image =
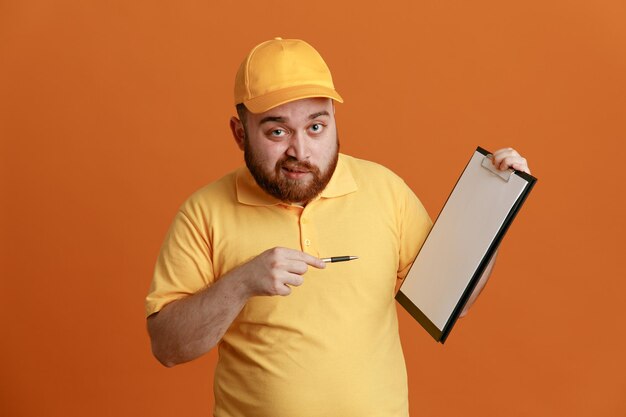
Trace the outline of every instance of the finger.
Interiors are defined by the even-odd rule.
[[[295,274],[302,275],[306,273],[308,269],[308,264],[303,261],[297,260],[287,260],[289,261],[285,261],[284,268],[285,271],[291,273]]]
[[[511,167],[517,171],[524,172],[530,175],[531,173],[526,160],[526,159],[522,157],[520,161],[512,162]]]
[[[296,277],[300,276],[296,274],[291,274],[283,270],[275,271],[275,275],[267,278],[267,286],[265,290],[265,295],[288,295],[291,293],[291,289],[289,285],[295,285],[299,283],[299,281]]]
[[[502,160],[499,167],[500,170],[505,170],[511,168],[518,171],[522,171],[530,174],[530,171],[528,167],[526,159],[520,156],[518,157],[508,157]]]
[[[275,295],[285,296],[290,295],[292,291],[290,287],[287,285],[283,284],[278,286],[275,288]]]
[[[308,265],[321,269],[325,268],[326,264],[318,258],[304,252],[298,250],[287,248],[277,247],[267,251],[276,259],[284,259],[303,262]]]
[[[511,148],[503,148],[493,153],[493,163],[496,168],[503,171],[510,168],[530,174],[530,170],[527,163],[527,160],[518,153],[515,149]]]
[[[324,269],[327,264],[320,259],[304,252],[299,251],[295,251],[294,258],[296,260],[303,262],[308,265],[312,266],[319,269]]]
[[[493,163],[499,170],[502,165],[502,163],[506,158],[513,157],[518,157],[519,153],[512,148],[504,148],[498,150],[493,153],[493,160],[492,158]]]
[[[302,276],[295,274],[291,274],[287,276],[275,284],[274,291],[275,295],[287,296],[291,294],[292,290],[291,286],[299,286],[303,284],[304,280]]]
[[[304,283],[304,279],[301,275],[295,274],[289,274],[291,275],[286,276],[283,282],[285,284],[291,286],[299,286],[303,284]]]
[[[502,148],[497,150],[494,152],[493,153],[494,157],[496,157],[500,155],[504,155],[516,153],[516,151],[515,149],[510,147],[505,147],[507,148]]]

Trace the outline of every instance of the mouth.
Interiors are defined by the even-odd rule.
[[[299,179],[305,176],[311,172],[310,169],[300,166],[292,166],[284,165],[281,167],[282,171],[287,178],[294,179]]]
[[[282,169],[290,173],[307,173],[311,171],[307,169],[302,167],[291,167],[283,166]]]

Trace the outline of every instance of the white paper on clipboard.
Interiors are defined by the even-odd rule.
[[[511,170],[503,172],[496,170],[491,162],[489,152],[479,147],[474,153],[449,197],[414,262],[396,297],[399,303],[439,342],[444,342],[487,264],[536,180],[530,175]]]

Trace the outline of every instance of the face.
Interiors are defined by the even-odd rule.
[[[285,202],[298,203],[307,203],[318,195],[328,183],[336,167],[339,147],[334,115],[334,107],[331,99],[323,98],[310,98],[287,103],[263,113],[257,114],[246,112],[245,126],[236,118],[231,119],[231,127],[238,145],[244,152],[246,164],[259,186],[269,194]]]

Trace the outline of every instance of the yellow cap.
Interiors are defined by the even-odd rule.
[[[291,101],[312,97],[327,97],[343,103],[341,96],[335,91],[330,71],[320,54],[310,45],[302,40],[277,38],[260,44],[253,48],[240,66],[236,76],[234,95],[236,104],[243,103],[251,113],[262,113],[275,107]]]

